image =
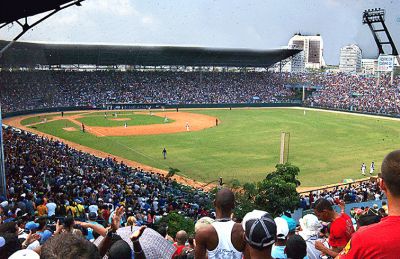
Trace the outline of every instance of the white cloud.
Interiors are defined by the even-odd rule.
[[[151,16],[143,16],[141,20],[142,23],[145,24],[150,24],[154,23],[154,18]]]
[[[67,15],[63,15],[55,16],[52,20],[53,23],[56,23],[64,25],[68,25],[68,26],[76,24],[79,22],[79,16],[77,12],[71,12]]]
[[[91,0],[89,1],[85,1],[81,4],[86,6],[85,7],[85,11],[91,13],[96,12],[94,13],[102,12],[115,15],[122,16],[130,16],[134,15],[135,16],[139,15],[139,13],[135,8],[132,3],[128,0]]]

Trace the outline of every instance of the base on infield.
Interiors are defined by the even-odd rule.
[[[63,128],[63,130],[71,132],[73,131],[77,131],[77,129],[73,127],[66,127],[68,128]]]
[[[117,121],[128,121],[132,119],[130,118],[113,118],[108,120]]]

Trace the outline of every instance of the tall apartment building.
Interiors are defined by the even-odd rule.
[[[340,57],[339,68],[340,72],[347,73],[356,73],[361,72],[362,68],[362,52],[360,48],[356,45],[355,44],[351,44],[343,47],[340,50]]]
[[[291,67],[292,72],[301,72],[307,69],[319,69],[325,66],[325,62],[323,56],[323,41],[320,35],[311,36],[307,35],[295,34],[289,41],[288,48],[296,48],[304,50],[292,58]]]

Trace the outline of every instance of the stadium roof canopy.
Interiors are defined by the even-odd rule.
[[[48,11],[60,9],[62,5],[73,2],[76,0],[4,0],[0,2],[0,25],[5,24],[27,17],[31,16]]]
[[[0,61],[0,65],[4,67],[9,66],[59,65],[70,65],[83,64],[100,66],[121,65],[162,66],[216,66],[239,67],[268,67],[299,52],[301,50],[291,49],[257,50],[239,49],[221,49],[194,47],[162,46],[143,46],[121,45],[99,45],[77,44],[57,44],[22,42],[16,42],[6,51]],[[0,41],[0,48],[9,43],[6,41]]]

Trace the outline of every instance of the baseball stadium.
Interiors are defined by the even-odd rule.
[[[301,167],[299,178],[303,186],[315,187],[329,184],[340,183],[345,179],[357,179],[363,177],[359,169],[361,163],[375,161],[378,167],[387,149],[393,149],[399,144],[397,137],[400,133],[396,119],[388,117],[361,116],[357,113],[335,112],[304,107],[298,98],[299,93],[285,86],[298,84],[296,79],[282,73],[242,72],[181,72],[149,71],[56,72],[51,75],[47,72],[17,72],[21,78],[34,76],[37,83],[43,76],[53,84],[58,85],[64,79],[72,89],[58,88],[49,90],[66,104],[85,97],[80,94],[71,93],[74,82],[81,76],[88,79],[87,84],[97,85],[102,82],[108,83],[99,95],[104,95],[111,90],[113,97],[90,101],[94,87],[85,85],[89,99],[85,100],[76,107],[65,106],[48,108],[48,112],[29,110],[29,115],[13,116],[4,120],[4,124],[17,127],[35,133],[57,138],[81,149],[104,157],[112,156],[137,166],[166,174],[170,168],[179,170],[177,174],[204,185],[221,177],[228,182],[234,179],[244,182],[263,179],[280,162],[281,132],[287,132],[290,139],[285,151],[287,161]],[[12,60],[16,66],[23,64],[23,59],[32,61],[43,60],[41,66],[57,66],[61,64],[90,64],[94,58],[90,53],[99,53],[95,58],[101,62],[105,59],[102,53],[112,53],[107,63],[97,63],[96,67],[119,63],[118,57],[124,57],[131,66],[153,64],[157,67],[173,64],[177,66],[195,66],[190,59],[210,67],[220,65],[248,68],[255,65],[266,66],[279,62],[297,51],[279,50],[256,53],[249,51],[238,52],[234,50],[164,49],[145,50],[134,47],[81,45],[51,45],[27,43],[15,43],[10,51],[4,55],[3,61]],[[158,83],[142,90],[143,99],[133,96],[134,102],[124,102],[134,91],[126,93],[126,87],[144,84],[146,79],[155,80],[159,76],[172,81],[166,84]],[[203,82],[207,84],[221,85],[230,88],[223,97],[200,94]],[[176,93],[175,84],[197,88],[196,92]],[[3,109],[17,115],[19,107],[8,106],[4,102]],[[46,95],[32,103],[33,107],[42,105]],[[254,88],[269,89],[271,93],[256,93]],[[24,106],[32,102],[19,95]],[[168,159],[163,158],[162,151],[165,146]],[[4,72],[5,80],[14,73]],[[11,87],[15,89],[26,84],[23,80],[20,85]],[[130,78],[128,82],[119,82],[124,77]],[[175,95],[170,99],[166,98],[171,92]],[[175,94],[181,94],[180,100],[176,100]],[[366,151],[373,147],[373,155]],[[139,60],[141,54],[148,60]],[[264,95],[261,100],[252,98]],[[211,94],[223,89],[216,88]],[[31,52],[40,57],[29,56]],[[219,104],[218,98],[225,99]],[[202,60],[197,59],[197,55],[202,56]],[[239,54],[242,58],[236,61]],[[262,99],[271,100],[265,103]]]
[[[213,241],[202,241],[201,235],[223,237],[207,226],[198,232],[197,223],[208,225],[223,219],[218,203],[230,196],[231,188],[238,205],[233,212],[245,237],[244,246],[253,248],[239,250],[232,231],[232,247],[247,258],[269,258],[253,256],[261,249],[255,249],[246,228],[249,222],[257,229],[250,216],[259,221],[271,216],[288,215],[284,246],[290,247],[290,232],[307,240],[299,231],[304,231],[307,211],[319,222],[332,222],[336,220],[321,216],[318,206],[338,217],[339,211],[348,217],[352,231],[340,245],[330,241],[324,249],[313,243],[312,247],[330,258],[352,252],[344,248],[352,235],[361,243],[356,225],[368,224],[361,219],[384,222],[384,217],[391,217],[386,204],[396,200],[398,196],[389,183],[381,183],[391,177],[382,178],[395,155],[389,155],[400,146],[400,57],[385,21],[390,14],[379,8],[364,10],[362,28],[373,36],[379,56],[375,61],[361,59],[361,49],[355,44],[340,48],[340,66],[325,65],[323,40],[320,34],[310,36],[297,33],[290,39],[288,46],[271,48],[211,47],[114,43],[60,43],[56,40],[37,41],[18,39],[44,20],[52,20],[54,15],[72,10],[78,14],[90,0],[38,1],[10,4],[9,12],[0,11],[0,31],[13,24],[23,31],[14,38],[0,40],[0,147],[0,173],[1,177],[0,232],[0,259],[16,253],[34,253],[32,258],[46,258],[56,239],[75,227],[91,244],[75,255],[88,253],[93,244],[96,256],[83,258],[134,258],[122,255],[120,246],[112,257],[114,242],[106,249],[102,239],[110,238],[113,230],[137,258],[207,258],[231,258],[240,257],[212,257]],[[4,225],[11,223],[19,230],[20,249],[10,249]],[[291,182],[286,177],[281,185],[288,188],[273,187],[282,166],[287,173],[293,167],[298,169]],[[162,234],[162,221],[171,229],[176,216],[192,222],[179,225],[175,231]],[[125,237],[122,233],[122,225],[137,227]],[[43,18],[29,24],[26,18],[43,13]],[[274,201],[293,194],[295,201]],[[376,252],[372,258],[396,258]],[[298,258],[323,258],[310,256],[307,242],[307,253]],[[279,220],[273,219],[275,230],[281,228]],[[272,248],[272,258],[280,236],[276,233],[276,242]],[[78,242],[72,234],[65,242]],[[261,218],[255,214],[257,210],[266,211]],[[134,217],[134,225],[129,225],[129,217]],[[195,239],[195,245],[190,246],[190,238]],[[201,241],[207,250],[200,251]],[[387,40],[383,41],[379,33],[384,34]],[[327,229],[326,238],[333,235]],[[354,64],[349,60],[358,57]]]

